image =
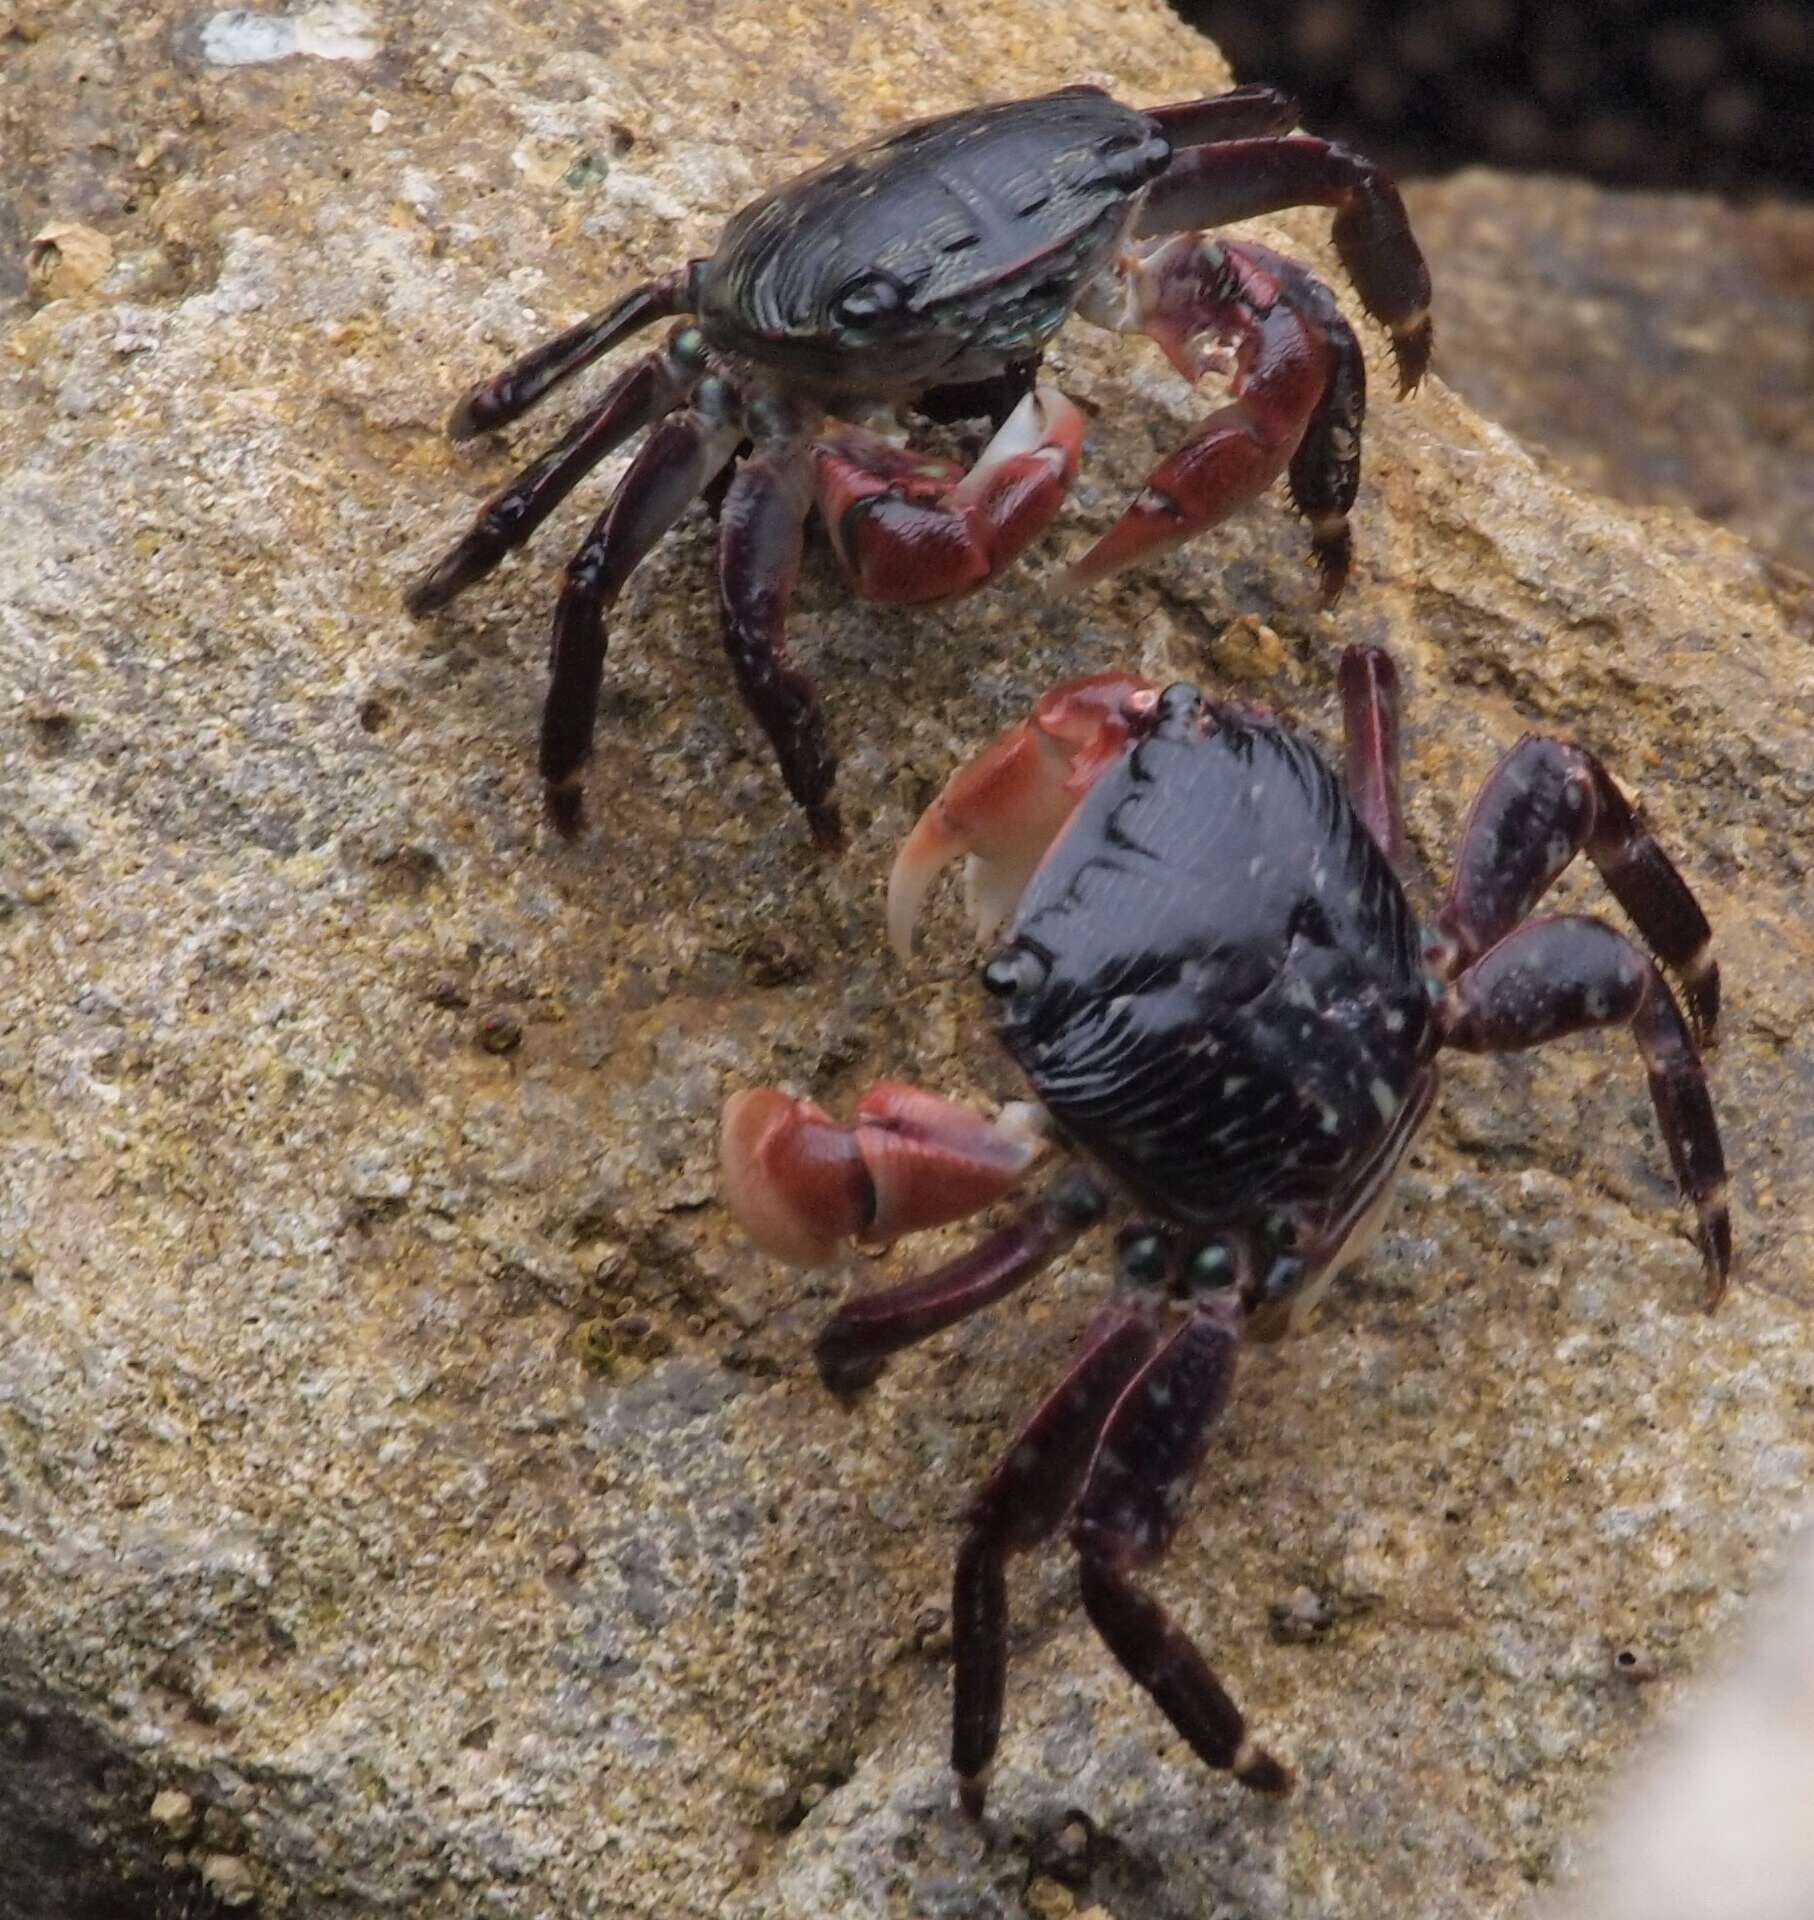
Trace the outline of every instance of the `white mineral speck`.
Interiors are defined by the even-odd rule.
[[[372,18],[362,6],[336,0],[289,15],[259,13],[246,9],[225,10],[211,16],[202,28],[201,43],[204,56],[215,64],[230,66],[264,63],[303,53],[336,60],[370,60],[381,45]]]

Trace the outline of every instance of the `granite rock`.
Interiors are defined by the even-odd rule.
[[[1780,1551],[1814,1451],[1810,610],[1800,587],[1733,534],[1581,494],[1440,385],[1395,405],[1378,355],[1354,583],[1336,617],[1316,610],[1300,530],[1277,502],[1087,597],[1048,596],[1053,557],[1102,527],[1201,408],[1151,350],[1073,329],[1054,366],[1089,414],[1089,463],[1059,538],[996,590],[952,607],[897,614],[852,603],[821,552],[804,571],[795,629],[843,750],[849,854],[815,860],[717,655],[702,517],[652,557],[619,608],[584,842],[540,833],[532,747],[549,602],[581,511],[431,626],[403,617],[398,592],[546,431],[455,450],[439,428],[464,385],[623,284],[708,245],[727,210],[807,159],[907,115],[1100,75],[1129,99],[1173,99],[1226,84],[1219,57],[1152,0],[868,9],[829,0],[570,0],[309,6],[281,26],[197,7],[25,2],[0,34],[0,235],[74,221],[108,235],[116,263],[90,290],[39,305],[19,270],[0,326],[0,1829],[13,1838],[0,1914],[77,1912],[123,1885],[225,1883],[272,1915],[878,1915],[1507,1915],[1556,1872],[1602,1784]],[[1718,927],[1731,1011],[1713,1073],[1733,1166],[1740,1283],[1710,1320],[1631,1047],[1617,1039],[1455,1067],[1380,1247],[1308,1337],[1254,1359],[1161,1584],[1304,1784],[1276,1810],[1201,1772],[1090,1637],[1059,1555],[1017,1568],[1010,1725],[988,1824],[958,1821],[941,1764],[948,1696],[938,1626],[961,1503],[1099,1293],[1101,1260],[1085,1250],[1015,1308],[902,1360],[853,1414],[830,1405],[807,1365],[813,1327],[868,1267],[803,1280],[749,1254],[713,1201],[714,1115],[730,1089],[777,1078],[834,1103],[883,1070],[979,1099],[1011,1093],[949,908],[906,974],[879,937],[887,853],[953,759],[1058,677],[1122,662],[1277,702],[1327,737],[1343,640],[1390,645],[1406,677],[1413,884],[1430,899],[1475,783],[1526,725],[1568,730],[1610,759],[1694,880]],[[1323,214],[1260,227],[1337,279]],[[1327,1632],[1268,1636],[1304,1589]]]

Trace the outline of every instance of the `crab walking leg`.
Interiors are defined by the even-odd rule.
[[[1508,751],[1482,785],[1466,820],[1448,893],[1435,921],[1442,936],[1454,946],[1453,966],[1467,965],[1511,931],[1579,853],[1585,850],[1647,944],[1681,981],[1696,1035],[1703,1045],[1712,1040],[1719,1010],[1720,982],[1709,923],[1682,876],[1637,816],[1601,762],[1582,747],[1530,733]]]
[[[540,764],[549,819],[563,835],[578,831],[582,808],[580,771],[591,749],[607,643],[605,619],[635,568],[734,452],[742,432],[734,397],[723,381],[710,376],[698,384],[690,410],[661,424],[637,453],[608,504],[567,567],[553,622],[550,685],[542,716]]]
[[[1344,720],[1345,777],[1350,800],[1393,868],[1402,870],[1405,842],[1400,780],[1400,689],[1396,667],[1382,647],[1353,644],[1344,650],[1337,673]]]
[[[1248,1737],[1242,1714],[1191,1641],[1160,1604],[1132,1583],[1131,1572],[1164,1556],[1175,1533],[1183,1493],[1206,1451],[1208,1430],[1226,1405],[1242,1328],[1241,1304],[1231,1289],[1200,1297],[1189,1318],[1127,1386],[1105,1426],[1072,1528],[1084,1604],[1092,1623],[1122,1666],[1148,1693],[1200,1758],[1259,1791],[1282,1795],[1293,1786],[1290,1770]]]
[[[1026,1206],[1017,1219],[944,1266],[909,1281],[848,1302],[827,1322],[814,1347],[821,1378],[832,1391],[847,1395],[873,1383],[887,1357],[999,1301],[1035,1275],[1101,1219],[1107,1203],[1103,1189],[1086,1174],[1074,1168],[1047,1193]]]
[[[1111,1300],[1094,1318],[1065,1380],[1033,1411],[969,1510],[970,1527],[956,1563],[952,1611],[954,1684],[952,1758],[964,1810],[974,1819],[983,1814],[988,1774],[1002,1725],[1007,1662],[1006,1564],[1009,1557],[1045,1541],[1061,1525],[1076,1498],[1109,1411],[1158,1343],[1156,1294],[1131,1292]]]
[[[1057,389],[1042,385],[1020,402],[966,475],[951,462],[925,458],[854,426],[838,426],[820,437],[813,449],[815,491],[821,514],[858,594],[881,603],[915,604],[963,594],[985,583],[1015,559],[1057,514],[1076,475],[1082,440],[1082,415]]]
[[[1081,310],[1085,316],[1117,329],[1142,331],[1155,338],[1180,372],[1193,381],[1227,365],[1227,342],[1236,342],[1229,402],[1211,414],[1180,449],[1156,468],[1136,501],[1066,575],[1067,585],[1087,585],[1207,530],[1259,495],[1285,471],[1325,398],[1331,379],[1331,351],[1322,324],[1301,298],[1293,276],[1282,278],[1265,252],[1181,234],[1129,261]],[[1338,543],[1333,528],[1317,528],[1319,548],[1332,551]]]
[[[1283,257],[1249,247],[1248,254],[1264,258],[1284,282],[1293,286],[1301,309],[1315,315],[1329,357],[1326,383],[1288,468],[1288,483],[1293,502],[1309,523],[1312,536],[1312,563],[1318,571],[1322,597],[1326,606],[1341,597],[1351,565],[1352,539],[1348,519],[1359,490],[1362,428],[1366,409],[1365,361],[1359,343],[1326,287]]]
[[[1250,83],[1220,95],[1145,109],[1149,117],[1156,120],[1176,148],[1246,139],[1285,132],[1296,124],[1301,114],[1297,100],[1271,85]]]
[[[447,425],[448,436],[458,441],[507,425],[531,409],[556,385],[582,370],[627,338],[657,320],[689,313],[693,307],[692,287],[697,262],[631,290],[610,307],[588,317],[525,354],[496,375],[474,387],[457,406]]]
[[[724,642],[743,701],[770,740],[787,791],[805,811],[814,840],[822,849],[835,850],[842,842],[841,814],[831,796],[838,761],[825,739],[822,712],[812,680],[789,663],[785,645],[787,611],[797,577],[810,498],[810,475],[801,438],[757,439],[755,453],[738,470],[720,511],[717,573]]]
[[[1731,1237],[1723,1149],[1703,1067],[1676,1001],[1654,964],[1632,941],[1599,921],[1573,915],[1530,921],[1508,935],[1457,977],[1439,1011],[1446,1044],[1474,1052],[1518,1051],[1578,1032],[1628,1023],[1647,1068],[1653,1102],[1679,1188],[1697,1211],[1706,1275],[1706,1305],[1711,1312],[1725,1295],[1731,1264]]]
[[[1396,187],[1384,170],[1345,147],[1307,135],[1237,140],[1180,152],[1148,191],[1134,231],[1141,236],[1215,227],[1297,206],[1324,205],[1337,209],[1332,233],[1339,256],[1367,311],[1389,329],[1403,395],[1413,391],[1427,371],[1432,343],[1430,275]]]
[[[673,341],[666,350],[646,356],[625,371],[600,400],[557,443],[520,472],[482,507],[467,533],[405,594],[405,607],[416,617],[435,611],[493,571],[508,553],[524,544],[587,474],[638,431],[666,415],[685,398],[700,377],[701,363]]]

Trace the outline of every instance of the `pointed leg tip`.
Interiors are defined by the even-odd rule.
[[[957,1783],[958,1801],[963,1814],[972,1822],[980,1822],[984,1815],[987,1800],[988,1782],[986,1775],[968,1776],[960,1775]]]
[[[1295,1776],[1291,1769],[1266,1750],[1248,1742],[1244,1742],[1235,1757],[1231,1770],[1238,1782],[1252,1790],[1277,1799],[1291,1794],[1295,1788]]]
[[[1317,576],[1321,606],[1326,610],[1332,608],[1340,599],[1348,583],[1352,559],[1352,537],[1344,519],[1333,530],[1319,526],[1314,530],[1311,564]]]
[[[458,543],[409,587],[403,595],[403,606],[412,617],[423,618],[442,609],[491,571],[500,555],[488,558],[474,553],[470,537]]]
[[[473,439],[488,431],[494,423],[487,416],[488,410],[485,404],[483,388],[476,388],[461,399],[451,412],[444,428],[448,440],[458,443]]]
[[[572,840],[578,837],[585,825],[585,816],[583,788],[577,776],[570,776],[563,780],[547,782],[544,792],[544,814],[549,824],[563,840]]]
[[[883,1362],[876,1359],[854,1359],[838,1352],[822,1338],[815,1352],[815,1362],[822,1385],[846,1408],[851,1407],[880,1378],[884,1368]]]
[[[1706,1312],[1711,1314],[1717,1311],[1729,1290],[1732,1256],[1730,1216],[1722,1200],[1714,1216],[1703,1229],[1703,1250],[1705,1265],[1704,1304]]]
[[[814,847],[820,854],[831,857],[841,854],[845,847],[845,834],[840,810],[834,801],[826,800],[806,806],[805,810]]]
[[[1412,321],[1394,329],[1390,338],[1398,377],[1400,398],[1407,398],[1418,389],[1428,372],[1433,351],[1433,324],[1427,312]]]
[[[445,597],[436,591],[436,574],[432,572],[421,577],[406,590],[400,599],[404,608],[412,618],[421,619],[433,613],[446,603]]]

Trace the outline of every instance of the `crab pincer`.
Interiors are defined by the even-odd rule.
[[[953,860],[964,857],[966,904],[978,938],[986,938],[1007,917],[1050,845],[1096,776],[1118,758],[1157,694],[1145,681],[1123,674],[1105,674],[1069,682],[1043,696],[1030,715],[957,770],[923,814],[892,863],[887,894],[887,923],[892,945],[904,961],[911,956],[915,925],[925,898],[939,873]]]

